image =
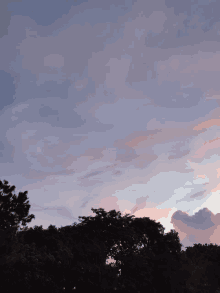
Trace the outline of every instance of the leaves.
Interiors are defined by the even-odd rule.
[[[35,216],[27,216],[30,206],[27,201],[27,192],[19,193],[18,197],[11,194],[15,187],[7,186],[8,182],[4,180],[4,185],[0,180],[0,188],[6,195],[0,194],[0,267],[2,280],[0,284],[0,292],[10,292],[21,290],[25,293],[32,292],[60,293],[65,286],[65,293],[71,292],[75,286],[77,292],[86,292],[88,288],[92,291],[109,293],[114,291],[121,292],[147,292],[152,293],[165,291],[174,293],[203,292],[215,292],[219,287],[220,273],[220,250],[219,246],[198,244],[193,247],[188,247],[186,251],[181,251],[181,244],[177,232],[172,230],[164,235],[164,226],[147,217],[136,218],[127,214],[123,216],[114,210],[107,212],[103,209],[92,209],[96,216],[81,217],[81,223],[59,228],[51,225],[45,230],[40,225],[18,231],[18,226],[21,221],[23,226]],[[115,264],[106,264],[106,259],[110,256],[115,260]]]
[[[23,226],[24,226],[32,220],[32,219],[36,217],[32,214],[28,216],[29,210],[30,208],[29,201],[27,201],[27,191],[23,192],[19,192],[19,194],[17,198],[16,195],[12,195],[12,190],[13,192],[15,188],[14,184],[11,188],[8,184],[8,181],[4,180],[4,185],[1,180],[0,183],[0,190],[3,190],[3,192],[0,192],[0,215],[1,213],[0,222],[0,228],[4,230],[10,228],[10,227],[14,227],[16,232],[17,232],[19,225],[21,221]],[[2,194],[4,193],[5,195]]]

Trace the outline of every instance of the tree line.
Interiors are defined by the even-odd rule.
[[[47,229],[43,229],[42,225],[31,228],[24,227],[36,216],[29,214],[30,205],[27,196],[27,192],[20,192],[18,196],[12,194],[15,188],[8,185],[8,181],[4,180],[4,184],[0,180],[0,291],[6,293],[20,290],[24,293],[50,293],[95,292],[99,293],[124,292],[143,292],[154,293],[161,292],[182,293],[199,292],[216,293],[220,286],[220,247],[212,244],[206,245],[196,244],[192,247],[187,247],[186,251],[181,251],[181,245],[177,231],[173,230],[165,234],[163,226],[147,217],[136,218],[127,214],[123,216],[114,210],[107,212],[103,209],[91,209],[96,216],[80,217],[80,223],[58,228],[51,224]],[[107,257],[114,257],[115,263],[106,264]],[[20,222],[24,228],[21,228]]]

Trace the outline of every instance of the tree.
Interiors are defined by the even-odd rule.
[[[114,209],[108,212],[104,211],[102,208],[98,209],[93,209],[92,207],[92,211],[97,215],[94,217],[78,217],[84,220],[76,226],[82,231],[82,234],[87,235],[91,239],[97,238],[99,242],[103,242],[105,245],[105,251],[102,261],[105,265],[106,259],[110,256],[114,259],[119,250],[123,249],[124,250],[131,246],[134,241],[134,233],[132,233],[132,228],[128,227],[128,224],[134,216],[126,216],[122,217],[120,212],[116,212]]]
[[[13,192],[15,188],[14,184],[11,188],[8,184],[8,181],[4,180],[4,184],[0,180],[0,190],[3,190],[3,192],[0,192],[0,265],[4,264],[6,260],[6,255],[13,251],[14,248],[17,244],[15,238],[15,236],[18,230],[19,224],[22,220],[22,225],[24,226],[31,221],[35,217],[33,214],[28,216],[30,205],[26,202],[27,198],[27,191],[23,192],[25,193],[19,192],[18,198],[16,195],[12,195],[12,190]]]
[[[115,290],[119,293],[127,292],[152,293],[164,291],[172,293],[213,292],[219,288],[220,270],[220,246],[204,246],[200,244],[193,247],[188,247],[186,251],[181,251],[181,244],[177,232],[173,230],[165,234],[163,226],[147,217],[141,218],[126,215],[122,217],[120,212],[113,210],[107,212],[102,209],[91,209],[96,215],[92,217],[78,217],[83,219],[80,224],[58,228],[52,225],[43,230],[41,225],[33,228],[25,228],[15,234],[18,224],[9,217],[0,231],[0,241],[5,244],[5,239],[13,239],[13,243],[9,243],[12,249],[9,253],[4,253],[5,260],[4,265],[0,266],[2,281],[0,285],[0,291],[7,293],[23,289],[23,293],[34,292],[61,293],[64,286],[66,293],[70,293],[74,287],[76,292],[86,292],[88,288],[93,292],[111,293]],[[105,264],[109,255],[116,260],[115,264]],[[2,205],[7,201],[0,197]]]
[[[215,292],[220,286],[220,280],[219,282],[220,276],[220,247],[216,245],[211,244],[207,245],[207,244],[203,245],[199,243],[194,245],[193,247],[187,247],[186,251],[183,253],[182,260],[184,256],[184,259],[189,263],[186,269],[190,274],[187,280],[187,286],[194,289],[195,292],[201,292],[201,290],[204,292]]]
[[[35,218],[36,217],[32,214],[28,216],[27,216],[30,208],[29,201],[27,201],[27,195],[28,191],[23,192],[19,192],[19,194],[17,198],[15,194],[13,195],[12,196],[12,191],[14,191],[15,187],[14,185],[10,187],[8,184],[8,181],[4,180],[4,185],[1,180],[0,183],[0,190],[3,190],[3,192],[0,192],[0,228],[4,230],[10,227],[16,227],[18,230],[18,225],[22,220],[22,225],[25,226],[27,225],[25,224],[31,222],[33,218]],[[3,195],[4,192],[7,195]]]
[[[69,227],[71,226],[64,227],[57,229],[55,226],[51,225],[47,229],[43,230],[42,227],[35,226],[34,228],[25,229],[17,233],[18,242],[22,244],[25,247],[35,245],[37,250],[40,251],[45,247],[50,255],[55,258],[55,262],[48,267],[45,256],[45,265],[40,267],[37,271],[32,269],[30,271],[31,264],[28,265],[30,259],[27,260],[25,270],[29,271],[28,276],[37,275],[39,280],[42,279],[41,283],[46,286],[44,275],[47,275],[48,284],[52,282],[51,288],[55,284],[59,290],[65,287],[65,293],[72,292],[72,288],[76,287],[78,290],[75,292],[83,291],[87,288],[98,290],[99,288],[103,288],[115,285],[116,273],[116,269],[103,265],[102,261],[105,248],[103,243],[99,243],[98,239],[89,239],[78,226]],[[36,256],[38,262],[35,261],[35,267],[39,266],[39,256]],[[29,276],[28,280],[34,284],[34,281]],[[29,288],[29,292],[33,292],[34,289]],[[22,254],[24,254],[24,248],[22,248]],[[17,267],[22,265],[18,262]],[[15,262],[12,266],[15,267]]]
[[[61,235],[58,230],[55,226],[51,225],[47,229],[43,230],[42,226],[34,226],[34,228],[26,228],[18,232],[16,236],[19,243],[24,246],[21,251],[24,255],[24,249],[27,245],[31,247],[33,245],[35,246],[39,254],[44,253],[40,256],[42,260],[40,269],[39,278],[43,278],[42,279],[41,283],[45,285],[44,280],[45,271],[48,276],[48,272],[50,272],[50,282],[53,282],[52,287],[54,282],[59,290],[64,287],[67,287],[65,280],[67,278],[65,275],[67,269],[69,275],[70,273],[70,269],[73,263],[73,256],[69,249],[65,244],[63,239],[61,239]],[[56,260],[50,264],[51,263],[46,260],[51,258]],[[39,262],[35,263],[36,268],[40,263]],[[39,255],[37,258],[39,259]]]
[[[118,285],[117,289],[123,292],[146,292],[153,293],[157,291],[153,283],[154,273],[154,269],[152,261],[153,257],[152,252],[148,251],[143,255],[133,252],[122,254],[120,258],[118,254],[118,259],[120,259],[121,275],[119,276]]]
[[[158,277],[163,276],[165,282],[166,279],[167,286],[170,286],[171,275],[165,272],[168,262],[169,264],[171,273],[171,264],[177,262],[178,256],[181,250],[181,245],[179,240],[178,233],[170,232],[164,235],[164,229],[162,225],[146,217],[133,219],[134,216],[128,216],[128,214],[122,217],[120,213],[112,210],[108,213],[102,209],[92,209],[92,211],[96,213],[96,217],[78,217],[84,220],[78,225],[87,236],[93,240],[95,236],[100,242],[104,242],[106,249],[103,258],[104,262],[108,255],[115,259],[118,270],[121,269],[121,275],[118,279],[118,283],[122,290],[128,292],[137,290],[141,290],[140,285],[135,285],[135,279],[139,280],[139,284],[141,284],[145,281],[145,287],[149,289],[153,292],[156,290],[155,284],[158,284]],[[132,284],[136,287],[131,290],[131,284]],[[138,273],[137,265],[140,269],[139,273]],[[151,270],[153,266],[154,271]],[[141,271],[145,273],[140,273]]]
[[[39,249],[34,242],[30,245],[26,244],[21,244],[19,248],[11,255],[11,262],[4,266],[4,268],[1,272],[1,276],[0,289],[1,292],[7,292],[22,291],[23,293],[36,292],[61,293],[62,284],[58,281],[60,280],[59,274],[60,276],[61,271],[59,267],[59,261],[47,250],[46,246]],[[13,256],[17,257],[12,259],[12,258]]]
[[[159,292],[165,290],[165,289],[170,292],[174,292],[175,282],[175,275],[176,271],[179,266],[179,256],[182,244],[180,242],[177,232],[172,231],[164,235],[164,229],[162,225],[146,217],[142,218],[135,218],[130,225],[135,230],[136,245],[130,248],[131,256],[127,258],[129,249],[124,255],[120,253],[115,257],[122,263],[121,270],[121,279],[125,279],[124,284],[128,284],[129,280],[134,285],[136,281],[136,290],[143,292],[143,290],[151,292]],[[160,282],[157,281],[159,277]],[[137,270],[141,267],[140,271]]]
[[[177,278],[177,274],[179,267],[181,251],[182,244],[181,243],[177,232],[173,230],[163,235],[163,233],[159,235],[156,242],[152,246],[152,250],[154,254],[153,263],[155,270],[155,282],[157,291],[161,291],[166,287],[169,292],[175,292],[175,290],[179,290],[179,283]],[[157,282],[158,276],[159,274],[161,282]]]
[[[102,288],[103,292],[109,288],[116,286],[116,282],[117,268],[106,265],[106,253],[107,249],[105,245],[104,241],[100,241],[100,239],[97,235],[93,235],[93,237],[86,232],[85,228],[80,225],[75,225],[72,227],[63,227],[59,229],[62,236],[61,237],[72,253],[73,253],[75,266],[78,273],[78,279],[75,286],[83,292],[89,287],[91,291],[94,290],[98,290],[98,288]],[[67,279],[71,280],[73,274],[69,276],[68,274],[69,268],[66,273]]]

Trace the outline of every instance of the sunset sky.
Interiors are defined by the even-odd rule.
[[[1,1],[0,10],[1,25],[0,30],[0,125],[1,130],[0,153],[0,180],[16,186],[15,193],[27,191],[30,205],[29,213],[36,216],[28,226],[42,225],[45,230],[50,224],[60,227],[79,222],[78,216],[93,216],[92,207],[132,214],[136,217],[148,217],[162,224],[166,233],[173,229],[177,231],[184,249],[196,243],[211,243],[220,245],[220,48],[220,2],[205,0],[190,1],[176,0],[90,0],[86,1],[76,0],[23,0],[11,1]]]

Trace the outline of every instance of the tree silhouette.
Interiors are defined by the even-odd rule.
[[[0,229],[4,230],[12,227],[15,228],[17,233],[18,226],[21,221],[23,226],[26,226],[26,222],[27,223],[31,222],[33,218],[35,218],[36,217],[32,214],[28,216],[27,216],[30,208],[29,201],[27,201],[27,195],[28,191],[23,192],[19,192],[18,197],[16,197],[15,193],[13,196],[12,191],[16,190],[14,185],[10,187],[8,184],[8,181],[4,180],[4,185],[1,180],[0,183],[0,190],[3,190],[3,192],[0,192],[0,215],[1,213],[0,221]],[[2,194],[4,193],[5,195]]]
[[[220,287],[220,246],[196,244],[192,247],[187,247],[186,251],[181,251],[181,244],[177,233],[174,229],[164,235],[164,226],[147,217],[141,218],[136,218],[127,214],[123,216],[114,210],[107,212],[103,209],[92,209],[96,216],[82,217],[80,223],[58,228],[52,225],[45,229],[40,226],[35,226],[34,229],[25,227],[22,231],[17,231],[20,221],[24,225],[32,219],[33,215],[27,217],[30,205],[23,206],[27,200],[26,193],[20,194],[17,200],[11,193],[15,188],[7,186],[8,182],[3,185],[0,180],[0,185],[7,196],[0,195],[0,271],[1,275],[0,292],[13,292],[20,289],[25,293],[31,292],[64,293],[77,292],[93,291],[97,293],[127,292],[154,293],[165,291],[172,293],[211,292],[215,293]],[[115,260],[115,264],[105,264],[109,256]]]
[[[46,248],[44,265],[39,260],[39,256],[36,256],[34,265],[37,270],[34,270],[29,262],[29,257],[26,261],[26,265],[25,270],[28,271],[29,280],[33,280],[32,282],[28,281],[34,284],[34,276],[38,275],[38,281],[43,280],[40,282],[42,286],[46,286],[46,280],[54,289],[52,290],[60,290],[65,287],[65,292],[72,292],[72,288],[76,287],[77,288],[83,292],[89,286],[90,289],[98,290],[99,287],[106,287],[115,285],[116,273],[116,268],[111,268],[102,262],[103,256],[102,254],[105,250],[103,243],[99,243],[98,239],[89,239],[85,233],[79,228],[75,226],[71,227],[63,227],[58,229],[54,226],[50,225],[45,231],[40,227],[36,226],[34,228],[25,228],[24,230],[17,233],[17,241],[23,245],[20,253],[24,256],[26,247],[31,247],[34,245],[38,253]],[[20,255],[20,259],[17,263],[17,267],[22,267],[20,261],[24,261],[24,257]],[[46,259],[47,258],[51,259],[51,257],[56,260],[52,263],[47,264]],[[28,288],[29,292],[33,292],[31,288]],[[35,262],[37,258],[39,262]],[[45,275],[48,278],[45,280]],[[53,285],[56,284],[56,289]],[[40,290],[39,285],[37,290]],[[34,291],[37,287],[35,285]],[[33,253],[37,255],[35,251]]]
[[[219,282],[220,274],[220,247],[216,245],[211,244],[207,245],[207,244],[203,245],[199,243],[194,245],[193,247],[187,247],[187,248],[183,255],[188,262],[188,267],[185,269],[191,273],[187,281],[188,287],[194,288],[194,290],[198,292],[202,290],[202,292],[214,292],[220,288],[220,280]]]
[[[116,260],[116,267],[121,270],[121,274],[118,279],[118,283],[121,290],[129,292],[137,290],[141,292],[144,287],[153,292],[158,289],[156,285],[159,273],[161,278],[164,274],[164,285],[166,280],[167,286],[170,287],[171,276],[174,272],[177,265],[178,257],[181,250],[181,246],[177,232],[172,231],[164,235],[164,227],[160,224],[146,217],[142,218],[132,218],[135,216],[128,216],[128,214],[122,217],[120,213],[113,210],[107,213],[102,209],[91,209],[96,213],[96,217],[81,217],[84,221],[78,225],[88,237],[92,238],[97,237],[100,243],[104,241],[105,247],[107,248],[103,257],[103,262],[109,255]],[[169,261],[170,273],[167,272],[167,264]],[[172,270],[175,263],[175,267]]]
[[[8,181],[4,180],[4,184],[0,180],[0,190],[4,190],[0,192],[0,264],[5,263],[7,258],[6,255],[13,251],[17,244],[15,240],[15,235],[18,230],[19,224],[22,221],[23,226],[30,222],[35,217],[33,214],[28,216],[30,205],[26,202],[27,198],[27,191],[19,193],[17,198],[16,195],[12,195],[12,191],[14,191],[15,187],[14,185],[10,187],[8,184]]]

